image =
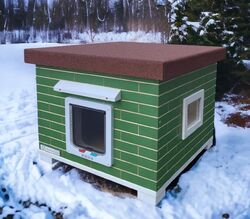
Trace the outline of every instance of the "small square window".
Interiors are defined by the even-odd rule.
[[[196,130],[203,124],[203,117],[204,99],[204,91],[203,89],[183,99],[183,115],[182,134],[182,139],[184,139],[188,137],[190,135]]]
[[[192,126],[196,122],[199,120],[200,110],[200,103],[201,99],[199,99],[195,101],[190,103],[189,105],[188,103],[188,114],[187,121],[188,119],[187,123],[188,127]]]
[[[102,103],[69,97],[65,99],[66,140],[66,148],[67,152],[75,155],[107,166],[111,166],[112,164],[113,150],[112,152],[113,136],[113,118],[112,105],[104,103]]]

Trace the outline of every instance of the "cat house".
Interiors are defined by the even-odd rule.
[[[39,150],[41,157],[51,162],[57,160],[73,166],[136,190],[139,199],[152,204],[157,204],[164,197],[166,188],[202,150],[211,146],[213,142],[215,93],[216,81],[217,62],[225,58],[225,49],[218,47],[214,47],[124,42],[62,46],[58,47],[31,49],[25,49],[25,62],[35,64],[36,70],[39,141]]]

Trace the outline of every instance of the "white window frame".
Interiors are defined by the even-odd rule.
[[[204,107],[204,89],[203,89],[183,99],[183,110],[182,129],[182,139],[184,140],[200,127],[201,127],[203,123]],[[200,98],[199,107],[199,111],[198,120],[189,126],[188,125],[188,105],[195,101],[199,100]]]
[[[102,164],[106,166],[112,166],[113,158],[113,114],[112,105],[79,99],[77,98],[68,97],[66,98],[65,99],[65,115],[66,137],[66,150],[67,152],[86,159]],[[72,116],[72,106],[70,105],[75,105],[82,106],[94,109],[105,111],[105,152],[106,153],[102,154],[96,152],[92,152],[87,150],[82,151],[78,146],[73,143],[73,139]]]

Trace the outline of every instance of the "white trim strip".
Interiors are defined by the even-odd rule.
[[[121,90],[119,89],[112,88],[103,86],[95,85],[84,83],[68,81],[64,80],[60,80],[53,88],[54,91],[65,93],[92,98],[107,101],[116,102],[120,100],[121,98]]]

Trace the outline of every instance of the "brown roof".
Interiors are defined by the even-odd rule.
[[[32,49],[25,49],[25,62],[44,66],[57,67],[81,71],[96,72],[118,75],[125,75],[148,79],[163,80],[168,80],[177,76],[214,63],[224,59],[226,53],[224,48],[218,47],[193,46],[187,45],[172,45],[148,43],[120,42],[114,43],[106,43],[79,45]]]

